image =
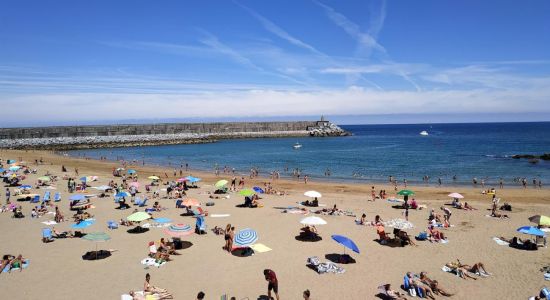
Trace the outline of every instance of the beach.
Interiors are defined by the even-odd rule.
[[[453,200],[446,195],[458,191],[476,211],[452,209],[451,227],[442,230],[448,238],[447,244],[416,241],[417,246],[391,247],[379,244],[375,226],[357,226],[354,220],[364,213],[371,222],[377,214],[385,220],[403,217],[403,210],[392,208],[393,203],[383,200],[370,201],[372,184],[345,183],[280,179],[271,182],[274,188],[285,192],[284,196],[260,194],[261,208],[238,208],[244,197],[235,192],[229,192],[229,199],[210,199],[207,193],[215,190],[214,183],[221,179],[231,180],[232,175],[210,173],[191,170],[182,174],[200,177],[199,188],[187,190],[188,197],[204,203],[212,200],[216,205],[205,207],[209,213],[205,218],[208,227],[207,234],[184,237],[193,244],[163,266],[146,268],[139,262],[148,256],[148,242],[169,237],[158,227],[141,234],[128,234],[125,225],[113,230],[107,229],[107,221],[124,219],[136,209],[144,210],[132,205],[129,210],[116,210],[113,197],[91,198],[94,208],[88,209],[97,221],[84,232],[106,232],[112,239],[98,244],[100,249],[116,249],[109,258],[95,261],[84,261],[81,255],[96,248],[96,243],[80,239],[58,239],[51,243],[41,242],[42,222],[53,219],[52,213],[37,219],[30,219],[31,202],[21,202],[25,219],[13,219],[10,212],[0,213],[0,226],[3,230],[0,240],[2,254],[21,254],[30,260],[30,266],[21,272],[1,274],[0,284],[3,297],[14,299],[120,299],[120,295],[143,288],[145,274],[150,273],[152,284],[166,289],[177,299],[193,299],[199,291],[204,291],[207,299],[217,299],[224,294],[241,299],[254,299],[267,294],[267,284],[262,273],[264,269],[272,269],[277,275],[281,299],[300,299],[303,291],[309,288],[313,299],[375,299],[381,284],[390,283],[393,289],[400,291],[405,273],[427,271],[430,278],[437,279],[444,289],[454,294],[450,299],[525,299],[538,293],[546,283],[539,269],[547,264],[550,254],[544,246],[537,251],[525,251],[495,244],[493,237],[529,237],[515,231],[519,226],[532,225],[527,218],[537,214],[550,215],[550,190],[546,188],[497,188],[497,196],[514,207],[507,220],[485,216],[491,213],[491,196],[481,194],[481,188],[409,185],[418,203],[428,208],[410,211],[409,219],[416,227],[407,231],[411,237],[426,229],[428,215],[431,208],[441,213],[440,207]],[[77,178],[84,176],[99,176],[90,186],[105,185],[112,179],[120,183],[121,178],[112,176],[112,169],[121,166],[119,162],[91,160],[60,156],[46,151],[1,150],[0,157],[26,161],[38,174],[29,174],[24,183],[34,185],[36,179],[48,172],[61,178],[65,174]],[[317,242],[303,242],[294,238],[300,233],[302,214],[282,213],[283,209],[309,199],[302,194],[309,190],[321,191],[320,203],[350,211],[357,216],[321,216],[329,224],[317,227],[322,240]],[[225,240],[210,230],[216,226],[224,228],[229,222],[239,230],[252,227],[259,234],[258,242],[273,250],[246,257],[238,257],[221,250]],[[307,257],[317,256],[324,262],[326,254],[343,253],[345,248],[331,239],[332,234],[344,235],[354,240],[362,253],[347,251],[357,262],[353,264],[338,264],[346,270],[343,274],[318,274],[307,266]],[[492,276],[466,280],[441,270],[442,266],[457,259],[470,265],[482,261]],[[141,196],[146,194],[143,187],[150,182],[147,176],[158,175],[162,181],[175,180],[173,169],[153,166],[127,165],[126,169],[136,169],[139,179]],[[153,213],[155,217],[167,217],[178,223],[194,226],[195,218],[179,216],[183,210],[175,208],[175,199],[165,199],[166,192],[161,191],[160,205],[169,209]],[[66,217],[70,217],[67,181],[59,179],[54,185],[63,199],[56,203]],[[245,187],[262,186],[267,178],[250,179],[245,175]],[[386,190],[390,197],[396,195],[392,185],[375,183],[375,191]],[[71,221],[53,226],[58,230],[70,230]],[[32,193],[43,195],[44,189],[32,189]],[[216,218],[211,214],[227,214],[231,216]],[[61,166],[68,168],[66,173],[61,172]],[[35,159],[44,162],[35,166]],[[88,189],[89,195],[96,192]]]

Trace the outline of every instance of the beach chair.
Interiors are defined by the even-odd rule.
[[[61,201],[61,196],[59,192],[56,192],[54,195],[54,202],[58,202]]]
[[[30,203],[39,203],[40,201],[40,197],[41,196],[37,195],[32,199],[31,199]]]
[[[48,202],[52,199],[50,199],[51,193],[50,191],[46,191],[44,194],[42,202]]]
[[[42,240],[44,243],[51,242],[53,241],[52,230],[49,228],[43,228],[42,231]]]
[[[412,294],[411,288],[412,289],[414,290],[414,294],[415,294],[420,298],[424,298],[425,296],[420,288],[413,288],[409,283],[408,277],[406,274],[404,277],[404,281],[403,288],[407,291],[408,291],[411,296]]]
[[[538,248],[539,247],[546,247],[547,245],[546,237],[538,236],[537,237],[536,235],[535,242]]]
[[[109,229],[117,229],[119,225],[116,221],[111,220],[110,219],[107,223]]]

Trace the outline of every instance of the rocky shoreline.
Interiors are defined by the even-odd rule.
[[[513,155],[512,158],[515,159],[537,159],[546,160],[550,160],[550,153],[545,153],[541,155],[522,154]]]

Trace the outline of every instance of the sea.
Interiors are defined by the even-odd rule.
[[[105,157],[110,160],[136,161],[140,164],[164,166],[178,171],[186,165],[191,169],[213,172],[218,168],[222,176],[232,176],[224,173],[224,168],[240,176],[248,176],[252,168],[258,169],[260,175],[267,176],[277,171],[281,177],[292,177],[298,170],[302,178],[307,174],[310,179],[366,183],[371,182],[388,182],[390,176],[401,183],[406,179],[408,183],[434,185],[440,182],[444,185],[471,185],[475,177],[479,184],[483,180],[486,185],[497,185],[501,179],[506,186],[519,185],[518,179],[525,178],[531,187],[534,180],[541,181],[543,186],[550,183],[550,161],[535,161],[524,159],[512,159],[513,154],[536,154],[550,153],[550,122],[533,122],[529,123],[489,123],[378,125],[352,125],[340,126],[353,134],[346,137],[255,138],[251,139],[220,140],[216,143],[113,148],[69,151],[70,156],[96,158]],[[303,145],[299,150],[292,147],[297,143]],[[425,130],[429,135],[420,135]]]

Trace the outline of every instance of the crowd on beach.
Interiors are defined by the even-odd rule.
[[[198,234],[206,234],[204,217],[208,216],[208,210],[192,202],[187,195],[190,189],[199,189],[194,180],[183,176],[184,169],[189,172],[189,164],[181,164],[179,172],[174,168],[172,180],[166,172],[164,178],[154,175],[148,176],[149,182],[140,192],[138,171],[130,172],[129,163],[123,162],[120,167],[112,169],[112,177],[105,186],[94,186],[95,176],[80,178],[78,168],[73,169],[76,176],[70,175],[65,165],[61,166],[60,175],[46,173],[35,182],[27,184],[25,175],[41,173],[39,166],[44,163],[43,158],[35,160],[35,166],[22,162],[0,161],[1,174],[7,186],[5,190],[6,202],[1,208],[1,212],[11,212],[14,219],[20,219],[26,216],[22,205],[11,202],[16,196],[19,201],[28,200],[33,206],[29,211],[29,217],[38,219],[52,213],[54,225],[73,220],[75,228],[82,228],[86,222],[93,222],[94,215],[87,211],[92,206],[90,190],[95,189],[95,197],[113,197],[117,203],[112,209],[129,210],[134,214],[145,213],[142,219],[126,218],[108,225],[134,227],[138,233],[142,229],[139,222],[151,219],[162,211],[173,208],[161,205],[159,199],[172,199],[176,209],[181,209],[181,216],[193,216],[196,220],[195,228],[186,229]],[[405,189],[391,196],[383,188],[378,191],[372,186],[369,201],[386,201],[395,203],[393,208],[402,210],[403,219],[385,220],[377,214],[371,222],[363,212],[359,219],[353,211],[339,208],[336,204],[326,207],[319,203],[320,194],[300,203],[296,206],[287,208],[282,212],[308,215],[353,217],[355,224],[374,228],[378,237],[377,241],[381,246],[416,247],[425,240],[434,243],[446,243],[451,236],[446,230],[454,226],[453,209],[471,211],[477,209],[467,202],[461,202],[462,196],[456,193],[451,202],[436,209],[420,203],[413,196],[414,192]],[[379,297],[386,299],[404,299],[417,296],[433,299],[437,297],[452,297],[456,292],[449,291],[437,277],[424,271],[416,272],[405,271],[403,279],[402,291],[393,290],[390,282],[379,286]],[[148,257],[153,265],[161,265],[171,261],[182,252],[181,239],[175,236],[171,239],[161,238],[159,242],[148,241]],[[476,280],[491,277],[484,262],[465,264],[457,259],[444,265],[443,270],[465,280]],[[232,176],[224,185],[216,183],[214,192],[208,191],[210,201],[245,191],[247,185],[244,176],[237,176],[235,170],[225,166],[222,173]],[[261,194],[284,195],[288,193],[273,186],[271,181],[265,183],[244,197],[244,203],[236,207],[257,208],[263,206]],[[129,291],[129,299],[165,299],[174,299],[173,295],[165,289],[151,285],[151,276],[147,272],[142,291]],[[60,187],[57,182],[67,181],[66,189],[70,195],[83,195],[77,199],[70,198],[69,208],[74,214],[69,219],[59,206],[57,196],[50,197],[48,191]],[[215,227],[210,231],[224,237],[223,251],[231,253],[242,246],[235,245],[236,225],[228,223],[225,228]],[[511,217],[500,211],[511,211],[511,204],[505,203],[501,204],[494,187],[481,192],[492,197],[490,217],[502,219]],[[409,221],[409,210],[426,211],[425,230],[413,237],[406,231],[414,227]],[[279,300],[279,286],[275,270],[265,269],[262,274],[267,284],[267,298]],[[9,272],[16,270],[22,271],[27,258],[7,254],[2,257],[0,272],[5,269]],[[57,239],[81,238],[87,235],[79,231],[59,231],[52,227],[50,233],[42,237],[43,243],[49,243]],[[542,246],[528,239],[498,237],[512,247],[535,250]],[[314,240],[319,237],[316,224],[305,224],[300,228],[299,239]],[[37,191],[44,190],[48,196],[39,201],[35,194],[30,193],[33,189]],[[305,299],[311,299],[311,290],[305,290],[301,296]],[[389,180],[397,191],[397,179],[390,175]],[[259,171],[253,168],[250,173],[250,178],[258,177]],[[344,264],[350,261],[350,257],[340,257],[338,262]],[[280,175],[276,170],[270,174],[272,180],[278,179]],[[205,299],[205,292],[200,291],[195,299]],[[534,187],[541,187],[541,181],[533,180]],[[343,274],[343,269],[336,265],[335,272]],[[546,229],[549,225],[539,224],[537,229]],[[148,199],[157,200],[151,205],[147,204]],[[293,173],[300,177],[300,170],[296,169]],[[407,189],[407,182],[405,178],[402,185]],[[327,169],[324,175],[329,176],[331,171]],[[542,292],[533,299],[541,299]],[[109,248],[109,254],[118,250]],[[248,254],[253,250],[246,246]],[[397,195],[403,195],[403,199],[398,199]],[[309,179],[305,174],[304,183]],[[214,205],[213,201],[204,206]],[[391,226],[392,233],[387,232]],[[481,186],[485,187],[482,179]]]

